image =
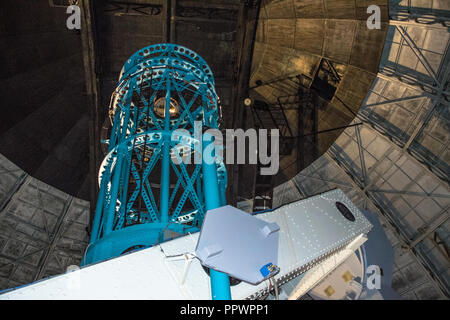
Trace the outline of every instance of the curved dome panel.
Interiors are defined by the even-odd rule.
[[[280,171],[276,179],[276,185],[290,178],[326,151],[355,116],[376,76],[387,32],[388,16],[387,1],[375,1],[381,10],[381,29],[371,29],[367,28],[367,19],[371,14],[366,13],[367,7],[372,4],[365,1],[341,0],[316,1],[312,0],[268,0],[263,2],[260,12],[254,49],[250,83],[250,95],[254,100],[263,101],[267,106],[256,110],[257,123],[260,127],[280,129]],[[285,115],[284,119],[277,117],[281,110]]]
[[[89,199],[89,184],[91,180],[88,175],[89,167],[89,116],[87,105],[81,41],[79,32],[67,29],[66,24],[67,15],[65,7],[50,7],[48,1],[7,1],[6,9],[1,11],[0,42],[0,58],[5,62],[0,75],[0,84],[2,96],[2,114],[0,124],[0,152],[14,163],[33,177],[67,193],[85,199]]]

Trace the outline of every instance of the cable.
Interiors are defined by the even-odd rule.
[[[278,300],[279,300],[278,287],[276,280],[276,279],[277,278],[273,277],[274,282],[275,294],[275,299]]]
[[[93,243],[91,241],[86,248],[84,252],[84,258],[83,260],[86,264],[86,254],[89,248]]]
[[[165,258],[170,258],[183,256],[188,255],[192,255],[192,256],[197,258],[195,254],[192,252],[186,252],[178,254],[172,255],[167,255],[163,249],[160,243],[156,243],[154,246],[158,245],[162,253],[164,254]]]
[[[268,293],[269,295],[272,287],[271,279],[270,278],[268,279],[269,283]]]

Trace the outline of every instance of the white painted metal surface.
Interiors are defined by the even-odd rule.
[[[308,293],[314,298],[317,297],[321,299],[338,300],[346,299],[355,300],[360,297],[364,288],[363,285],[364,274],[366,270],[364,268],[363,262],[359,260],[359,259],[355,251],[348,259],[330,273],[316,286]]]
[[[198,233],[184,236],[156,246],[83,268],[79,270],[26,286],[0,295],[0,299],[207,299],[211,300],[209,278],[198,260],[193,256],[198,238]],[[276,222],[280,227],[278,263],[281,270],[277,277],[279,284],[287,282],[334,254],[337,266],[345,254],[339,252],[354,239],[370,230],[371,224],[340,190],[335,190],[287,205],[270,212],[256,216],[267,222]],[[268,280],[256,286],[243,282],[231,288],[232,299],[259,298],[268,292]],[[345,219],[333,204],[337,201],[344,203],[356,217],[354,222]],[[236,261],[237,267],[240,261]]]
[[[308,271],[298,283],[293,291],[289,297],[289,300],[296,300],[307,293],[309,291],[314,288],[319,284],[319,288],[322,284],[321,281],[325,279],[334,270],[338,268],[353,255],[355,252],[367,239],[364,235],[360,235],[350,243],[342,250],[326,259]],[[336,284],[336,281],[332,282]]]

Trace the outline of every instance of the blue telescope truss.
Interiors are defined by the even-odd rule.
[[[89,264],[112,258],[137,249],[151,246],[179,235],[199,231],[206,211],[224,205],[227,175],[222,159],[216,158],[212,164],[201,162],[183,163],[183,157],[199,157],[207,144],[197,124],[204,128],[218,128],[219,110],[213,75],[205,60],[190,49],[174,44],[157,44],[139,50],[124,64],[117,87],[112,96],[109,111],[110,123],[110,139],[106,141],[108,149],[99,171],[99,193],[91,231],[90,244],[81,265]],[[219,278],[228,281],[228,276],[221,274]]]

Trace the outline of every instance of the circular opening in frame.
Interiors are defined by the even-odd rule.
[[[160,97],[162,98],[157,99],[154,104],[154,111],[157,116],[161,118],[165,118],[166,104],[166,98],[164,97]],[[178,102],[174,99],[170,97],[170,103],[169,112],[170,118],[175,118],[179,116],[179,106]]]
[[[354,222],[355,220],[355,218],[351,211],[342,203],[340,202],[335,202],[336,207],[343,216],[348,220]]]

